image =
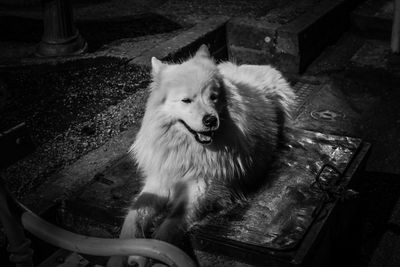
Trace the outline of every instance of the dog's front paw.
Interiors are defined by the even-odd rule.
[[[175,219],[167,218],[159,227],[153,236],[156,239],[164,241],[172,244],[176,246],[180,247],[184,244],[185,236],[186,232],[182,226],[182,221],[179,219]]]
[[[128,266],[141,267],[145,267],[149,266],[149,259],[141,256],[129,256],[127,262]]]

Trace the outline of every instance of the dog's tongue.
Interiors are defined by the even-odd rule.
[[[197,138],[200,143],[204,144],[208,144],[212,142],[212,135],[207,135],[199,133],[197,133]]]

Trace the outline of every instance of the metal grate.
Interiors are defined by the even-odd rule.
[[[293,109],[293,113],[292,115],[293,119],[296,119],[304,109],[312,95],[314,94],[314,92],[318,91],[321,86],[320,82],[311,81],[307,81],[299,80],[293,87],[293,89],[296,94],[296,103]]]

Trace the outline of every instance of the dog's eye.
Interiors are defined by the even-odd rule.
[[[210,95],[210,99],[211,101],[215,101],[218,100],[218,94],[213,93],[213,94]]]
[[[181,100],[182,102],[188,104],[192,102],[192,100],[188,98],[185,98]]]

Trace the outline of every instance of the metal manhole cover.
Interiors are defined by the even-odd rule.
[[[313,110],[310,114],[312,118],[321,121],[329,121],[333,122],[336,121],[341,120],[344,118],[344,114],[332,110],[326,109],[322,110]]]

